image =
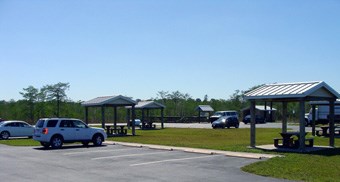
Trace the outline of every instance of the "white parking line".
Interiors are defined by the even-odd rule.
[[[131,166],[136,166],[147,165],[159,163],[169,162],[178,161],[189,160],[198,159],[209,158],[218,156],[220,155],[208,155],[208,156],[192,157],[188,158],[174,159],[163,160],[150,162],[142,163],[134,164],[129,165]]]
[[[101,157],[93,158],[90,160],[96,160],[109,159],[123,157],[139,156],[148,155],[158,154],[171,152],[172,151],[168,151],[166,152],[156,152],[150,153],[134,154],[123,155],[113,156]]]
[[[129,149],[119,149],[103,150],[88,151],[72,152],[62,154],[64,155],[69,155],[82,154],[93,153],[108,152],[122,151],[135,150],[136,150],[135,148],[131,148]]]

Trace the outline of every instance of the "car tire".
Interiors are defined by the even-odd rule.
[[[61,148],[63,144],[63,140],[61,136],[54,136],[54,138],[53,136],[51,140],[50,144],[51,142],[51,147],[54,149],[59,149]]]
[[[40,142],[41,145],[45,148],[49,148],[50,144],[51,143],[45,142]]]
[[[7,140],[10,136],[10,133],[8,131],[4,131],[2,132],[1,133],[1,139]]]
[[[96,146],[101,146],[103,141],[103,136],[99,135],[101,134],[96,134],[95,136],[94,134],[92,141],[95,147]]]
[[[239,124],[237,124],[236,123],[235,128],[239,128]]]

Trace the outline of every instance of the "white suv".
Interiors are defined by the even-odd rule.
[[[238,120],[238,115],[237,111],[232,110],[230,111],[218,111],[213,114],[209,119],[211,123],[212,123],[217,120],[221,117],[223,116],[230,117],[236,117]]]
[[[40,142],[43,147],[47,148],[50,146],[55,149],[62,147],[63,143],[80,142],[84,145],[88,145],[89,142],[93,142],[94,146],[100,146],[105,139],[107,138],[107,134],[105,133],[104,129],[100,128],[92,128],[90,127],[80,120],[76,119],[66,118],[43,118],[38,120],[35,126],[35,130],[34,132],[33,139]]]

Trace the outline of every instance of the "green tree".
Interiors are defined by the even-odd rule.
[[[34,111],[35,103],[37,102],[38,96],[38,89],[32,86],[30,86],[26,88],[23,88],[23,92],[19,92],[27,102],[27,104],[29,108],[29,115],[30,121],[34,121]]]
[[[42,90],[46,95],[47,102],[48,101],[56,101],[57,108],[56,111],[55,115],[58,117],[60,116],[60,106],[61,102],[65,101],[67,99],[66,90],[68,90],[70,86],[69,83],[63,83],[59,82],[59,83],[52,85],[48,85],[44,86]]]

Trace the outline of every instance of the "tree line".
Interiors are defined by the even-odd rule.
[[[23,120],[33,124],[37,119],[47,117],[70,117],[83,119],[85,114],[85,109],[81,105],[81,101],[76,102],[67,97],[67,92],[70,87],[70,83],[60,83],[46,85],[41,88],[36,88],[31,85],[19,92],[22,95],[23,99],[17,101],[13,100],[8,101],[0,100],[0,118],[15,120]],[[165,116],[181,117],[196,116],[198,115],[196,109],[198,105],[209,105],[213,107],[215,111],[224,110],[237,110],[241,115],[241,109],[250,106],[250,103],[244,99],[244,94],[249,91],[262,85],[257,85],[245,91],[235,90],[235,92],[226,99],[217,99],[211,98],[207,95],[204,96],[203,100],[199,98],[194,98],[187,93],[183,93],[179,91],[160,91],[156,93],[157,97],[151,100],[161,103],[166,106],[164,113]],[[100,122],[101,118],[101,112],[100,108],[91,108],[89,111],[89,122]],[[299,108],[298,103],[289,103],[288,108],[289,118],[293,119],[293,120],[298,118]],[[106,122],[113,122],[114,114],[113,109],[107,108],[106,111]],[[126,108],[118,108],[118,121],[124,121],[126,116]],[[282,104],[278,103],[273,103],[274,108],[278,109],[277,115],[277,119],[281,119]],[[160,111],[156,110],[150,112],[152,116],[160,116]],[[141,118],[141,112],[136,112],[136,117]],[[257,103],[263,105],[265,103]]]

